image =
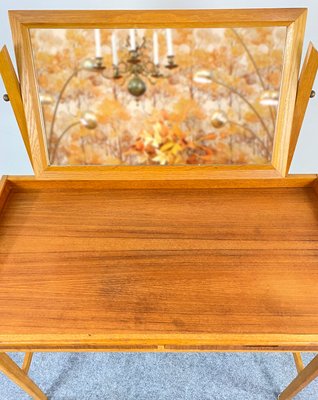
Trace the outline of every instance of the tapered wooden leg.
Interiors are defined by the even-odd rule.
[[[29,377],[26,372],[22,369],[5,353],[0,353],[0,371],[1,371],[26,392],[35,400],[47,400],[46,396],[40,389]]]
[[[27,375],[28,373],[31,365],[33,354],[34,353],[28,352],[26,353],[25,354],[24,360],[23,362],[22,369]]]
[[[296,352],[294,353],[293,354],[294,359],[296,366],[297,372],[299,373],[304,369],[304,365],[302,360],[301,353],[297,352]]]
[[[287,387],[279,396],[279,400],[290,400],[295,396],[303,389],[313,380],[318,377],[318,354],[298,375]]]

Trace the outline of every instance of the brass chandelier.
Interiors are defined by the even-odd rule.
[[[137,99],[145,93],[147,89],[146,80],[151,84],[155,84],[157,79],[170,77],[161,71],[161,66],[159,62],[159,50],[158,35],[157,31],[153,31],[152,49],[153,47],[153,59],[149,54],[149,42],[144,36],[139,43],[136,41],[136,29],[130,29],[126,41],[125,48],[127,51],[127,58],[122,60],[118,59],[118,50],[116,31],[113,32],[111,37],[112,51],[112,69],[110,70],[104,65],[103,60],[101,46],[101,36],[100,29],[95,29],[95,43],[96,51],[95,59],[88,59],[84,60],[82,67],[87,70],[92,70],[100,73],[105,78],[111,80],[121,80],[123,86],[128,79],[127,88],[128,92]],[[171,70],[179,67],[175,62],[175,56],[173,50],[172,33],[171,29],[166,29],[167,55],[166,69]]]

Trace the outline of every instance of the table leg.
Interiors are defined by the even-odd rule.
[[[318,354],[298,375],[286,388],[278,397],[279,400],[290,400],[295,396],[303,389],[313,380],[318,377]]]
[[[26,374],[28,374],[31,364],[33,356],[33,353],[31,352],[27,352],[26,354],[25,352],[25,357],[23,362],[22,369]]]
[[[19,386],[26,392],[35,400],[47,400],[46,396],[40,389],[29,377],[25,371],[21,368],[5,353],[0,353],[0,370],[8,377]]]
[[[304,369],[304,365],[302,360],[301,353],[297,352],[296,352],[294,353],[293,354],[294,359],[296,366],[297,372],[299,373]]]

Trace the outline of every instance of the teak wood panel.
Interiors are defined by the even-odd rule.
[[[272,159],[273,166],[285,177],[288,172],[288,163],[289,149],[292,131],[293,118],[295,107],[295,103],[298,86],[298,80],[303,44],[303,40],[305,31],[307,14],[305,11],[295,22],[288,27],[287,32],[284,60],[284,64],[281,85],[277,115],[276,128]],[[305,113],[305,109],[302,111]]]
[[[7,176],[2,176],[0,179],[0,215],[2,210],[9,195],[11,188],[11,182],[10,184]]]
[[[64,189],[68,188],[73,190],[82,189],[93,189],[97,190],[104,189],[191,189],[223,188],[242,188],[291,187],[311,187],[316,185],[317,179],[317,175],[303,174],[294,174],[287,177],[283,178],[277,174],[271,175],[265,173],[256,175],[253,179],[249,179],[241,172],[236,174],[236,179],[229,179],[230,175],[234,171],[228,171],[227,175],[226,171],[214,179],[204,179],[204,177],[200,180],[187,180],[185,174],[177,180],[155,180],[151,179],[137,180],[64,180],[54,180],[40,179],[30,176],[8,176],[9,185],[19,190],[36,190],[40,191],[45,190]]]
[[[26,120],[23,103],[22,101],[20,85],[13,65],[8,51],[5,45],[0,52],[0,73],[2,77],[14,114],[21,133],[22,138],[28,155],[32,165],[32,154],[30,146]]]
[[[30,38],[29,33],[29,28],[62,28],[73,27],[91,28],[95,27],[104,28],[118,28],[133,27],[137,28],[164,27],[178,28],[185,27],[202,27],[273,26],[287,26],[287,34],[280,101],[277,119],[272,161],[272,173],[278,172],[285,177],[287,173],[287,162],[295,101],[307,11],[304,7],[297,9],[276,9],[192,10],[116,11],[10,11],[10,19],[19,74],[21,81],[22,95],[25,106],[30,137],[34,169],[36,176],[48,179],[85,179],[142,180],[151,178],[159,180],[172,179],[177,180],[190,172],[192,181],[201,180],[203,175],[210,179],[214,179],[224,171],[228,172],[227,168],[220,167],[172,167],[168,166],[162,167],[133,168],[101,166],[56,167],[49,165],[44,138],[43,126],[40,115],[40,107],[37,90],[37,86],[33,64]],[[237,168],[250,178],[263,171],[262,165],[252,169],[240,166]],[[231,179],[235,178],[235,173],[229,173]]]
[[[166,190],[68,190],[64,189],[11,191],[0,219],[0,349],[5,350],[32,350],[142,349],[189,350],[318,350],[318,296],[316,284],[318,277],[318,198],[313,188]]]
[[[143,28],[156,27],[181,27],[198,28],[211,27],[211,22],[217,27],[288,26],[303,14],[307,12],[307,8],[259,8],[257,9],[203,9],[181,10],[76,10],[69,11],[67,10],[54,10],[49,11],[39,10],[19,10],[9,11],[10,18],[14,18],[20,23],[29,27],[62,28],[82,28],[85,20],[85,25],[90,28],[99,28],[103,27],[118,28],[126,28],[139,27]]]
[[[313,86],[317,72],[318,66],[318,52],[316,48],[310,42],[307,52],[306,57],[304,62],[299,80],[299,86],[297,94],[295,107],[294,112],[294,117],[288,155],[287,166],[287,171],[288,173],[291,164],[303,122]]]

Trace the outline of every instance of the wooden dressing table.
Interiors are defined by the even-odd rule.
[[[46,399],[45,395],[28,376],[33,351],[276,351],[293,352],[298,373],[295,379],[280,395],[280,400],[291,399],[318,375],[318,355],[304,368],[299,352],[318,350],[318,182],[316,175],[289,175],[288,172],[318,67],[318,53],[311,44],[299,78],[299,69],[306,14],[305,9],[267,9],[261,10],[121,11],[14,11],[10,15],[20,82],[16,76],[6,48],[1,51],[0,70],[35,173],[35,177],[3,176],[0,185],[0,370],[20,386],[34,399]],[[287,33],[279,106],[277,114],[274,148],[270,164],[258,165],[111,166],[51,165],[45,143],[35,70],[32,61],[30,29],[57,28],[172,28],[247,27],[254,26],[285,26]],[[6,355],[10,351],[26,352],[25,361],[21,369]]]

